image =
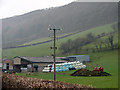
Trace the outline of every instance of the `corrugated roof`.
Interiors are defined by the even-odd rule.
[[[66,56],[69,57],[75,57],[86,56],[90,56],[88,55],[73,55],[71,56]]]
[[[29,61],[34,62],[54,62],[54,59],[51,57],[19,57]],[[65,60],[57,59],[56,58],[56,62],[67,62]]]

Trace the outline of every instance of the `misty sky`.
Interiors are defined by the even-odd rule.
[[[19,15],[32,11],[45,8],[60,6],[67,4],[71,2],[72,2],[77,0],[0,0],[0,19],[13,16],[18,15]],[[83,2],[98,2],[98,0],[78,0],[78,1]],[[99,0],[101,2],[107,2],[105,1],[112,2],[116,2],[120,0]]]
[[[47,8],[52,7],[61,6],[69,3],[75,0],[0,0],[0,18],[10,17],[15,15],[19,15],[25,13],[39,9]]]

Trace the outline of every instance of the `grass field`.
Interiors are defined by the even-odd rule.
[[[73,83],[85,85],[87,86],[90,85],[97,88],[117,88],[118,86],[118,50],[113,50],[115,51],[107,51],[95,53],[90,53],[89,56],[90,54],[90,58],[91,62],[86,64],[87,65],[87,69],[92,70],[94,66],[95,68],[96,64],[99,66],[103,67],[105,72],[107,72],[111,74],[113,76],[109,76],[95,77],[87,77],[79,76],[73,77],[75,76],[71,76],[69,75],[75,71],[76,70],[61,72],[57,72],[56,77],[58,82],[59,81]],[[40,72],[42,73],[35,73],[31,75],[27,76],[30,77],[44,79],[49,80],[53,80],[53,73],[44,73]],[[26,76],[26,75],[22,73],[18,73],[15,75]]]
[[[52,46],[53,46],[53,42],[51,42],[43,44],[32,46],[20,48],[7,49],[3,50],[3,57],[6,56],[9,58],[13,58],[15,56],[33,56],[37,57],[42,56],[50,56],[52,53],[54,51],[49,48]],[[100,34],[104,32],[106,33],[111,32],[114,30],[110,27],[114,24],[109,24],[107,25],[94,28],[81,32],[78,33],[68,37],[58,40],[57,41],[57,46],[58,48],[57,53],[58,53],[62,52],[59,50],[60,44],[61,46],[61,43],[65,42],[69,39],[75,39],[79,37],[85,37],[88,33],[92,32],[95,36],[96,35]],[[41,42],[41,40],[43,41],[43,39],[42,39],[39,40],[34,41],[32,42],[24,44],[27,45],[25,44],[35,43],[33,42],[37,43],[38,41]],[[93,45],[92,43],[91,47]],[[47,40],[46,38],[45,40]]]
[[[44,38],[37,39],[27,43],[24,43],[24,44],[18,46],[29,45],[30,44],[40,43],[41,42],[47,41],[53,39],[53,31],[52,34],[50,34],[51,36]],[[58,39],[59,37],[66,36],[66,35],[72,34],[72,33],[67,33],[67,34],[59,35],[57,36]],[[74,33],[74,32],[73,32]]]
[[[102,88],[117,88],[118,86],[118,51],[116,50],[112,51],[110,50],[108,51],[92,53],[89,53],[91,62],[86,64],[88,69],[92,70],[96,65],[103,67],[105,72],[107,72],[111,74],[113,76],[95,77],[75,77],[69,75],[75,71],[76,70],[61,72],[57,72],[56,77],[58,82],[59,81],[73,83],[87,85],[85,86],[92,85],[93,87]],[[15,56],[34,56],[32,57],[47,56],[47,55],[50,56],[53,52],[54,51],[49,48],[52,46],[53,46],[53,42],[50,42],[48,43],[32,46],[20,48],[9,49],[3,50],[3,56],[7,56],[9,58],[13,58]],[[59,48],[61,43],[65,42],[69,39],[71,39],[73,40],[79,37],[85,37],[88,33],[92,32],[95,36],[96,35],[103,33],[103,32],[108,33],[113,31],[114,30],[110,27],[114,24],[109,24],[107,25],[94,28],[81,32],[78,33],[68,37],[61,39],[57,41],[57,47]],[[48,80],[53,80],[53,73],[44,73],[40,72],[42,73],[35,73],[31,75],[30,75],[27,77],[40,78]],[[24,45],[28,44],[40,42],[45,40],[43,39],[40,39],[33,41]],[[91,44],[84,46],[84,48],[93,47],[94,47],[94,43],[91,43]],[[118,41],[118,37],[116,32],[115,34],[115,38],[114,39],[116,43]],[[15,75],[19,75],[26,76],[26,75],[22,73],[18,73]],[[57,54],[61,52],[60,51],[58,48],[57,53]],[[104,39],[108,37],[106,36],[104,37],[100,38],[103,39]],[[48,38],[44,39],[47,40],[47,39]]]
[[[78,33],[72,36],[70,36],[65,39],[64,37],[63,41],[65,41],[66,39],[74,39],[78,37],[85,37],[87,34],[92,32],[94,35],[97,35],[100,34],[104,32],[104,33],[109,33],[110,32],[113,31],[113,28],[110,27],[115,23],[109,24],[108,25],[104,25],[104,26],[99,26],[100,27],[92,28],[92,29],[88,29],[88,30]],[[47,38],[41,38],[36,40],[34,40],[30,42],[21,45],[35,44],[34,43],[38,43],[43,41],[50,40],[50,38],[48,37]],[[61,37],[61,36],[64,36],[69,34],[72,34],[72,33],[68,33],[68,34],[63,34],[63,35],[60,35],[56,37]],[[73,33],[75,33],[73,32]],[[52,35],[53,35],[53,34]]]

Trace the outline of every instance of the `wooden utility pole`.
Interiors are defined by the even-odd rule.
[[[54,32],[54,43],[53,47],[50,48],[53,49],[54,49],[54,56],[53,54],[54,62],[54,82],[56,79],[56,48],[57,50],[56,43],[56,30],[60,30],[61,29],[56,29],[48,28],[49,30],[53,30]]]
[[[56,79],[56,72],[55,74],[56,70],[56,30],[54,29],[53,28],[54,32],[54,82]]]

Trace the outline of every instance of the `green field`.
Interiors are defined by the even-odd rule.
[[[32,46],[20,48],[8,49],[3,50],[3,57],[6,56],[9,58],[13,58],[15,56],[33,56],[37,57],[42,56],[50,56],[53,52],[54,51],[49,48],[52,46],[53,46],[53,42],[51,42],[43,44]],[[88,33],[92,32],[95,36],[96,35],[103,33],[103,32],[108,33],[114,31],[111,27],[113,24],[110,24],[106,25],[94,28],[81,32],[78,33],[68,37],[58,40],[57,41],[57,46],[58,48],[57,53],[58,55],[61,51],[60,52],[59,48],[61,44],[61,43],[65,42],[69,39],[73,39],[72,40],[77,38],[80,37],[85,37]],[[35,43],[43,41],[43,39],[41,39],[37,40],[35,42],[35,40],[29,43],[27,43],[24,45],[29,44],[36,42]],[[93,45],[92,43],[91,47]],[[46,38],[45,40],[47,40]]]
[[[52,35],[50,37],[46,37],[46,38],[40,38],[40,39],[37,39],[27,43],[24,43],[25,44],[19,45],[19,46],[23,46],[23,45],[30,45],[30,44],[40,43],[41,42],[47,41],[53,39],[53,36],[52,35],[53,35],[53,32],[52,32]],[[62,37],[62,36],[68,35],[73,33],[68,33],[68,34],[58,35],[57,38]],[[74,33],[74,32],[73,32]]]
[[[97,65],[103,67],[105,72],[107,72],[111,74],[113,76],[95,77],[75,77],[69,75],[75,71],[76,70],[71,71],[61,72],[57,72],[57,74],[56,76],[58,81],[74,83],[79,84],[87,85],[92,85],[93,87],[102,88],[117,88],[118,86],[118,51],[116,50],[107,50],[109,51],[98,52],[94,52],[96,53],[89,52],[91,62],[86,64],[87,65],[87,69],[91,70]],[[3,56],[7,56],[9,58],[13,58],[15,56],[31,56],[35,57],[46,56],[50,56],[53,52],[54,51],[49,48],[52,46],[53,46],[53,42],[50,42],[48,43],[32,46],[20,48],[8,49],[3,50]],[[81,32],[78,33],[68,37],[61,39],[57,40],[57,47],[59,48],[61,44],[65,42],[69,39],[71,39],[73,40],[79,37],[85,37],[87,34],[92,32],[95,36],[104,32],[105,33],[109,33],[115,31],[110,27],[114,24],[110,24],[106,25],[94,28]],[[27,77],[29,77],[40,78],[48,80],[53,80],[53,73],[44,73],[40,72],[42,73],[35,73]],[[46,39],[41,39],[35,40],[29,43],[25,43],[25,45],[30,44],[31,44],[39,42],[46,40],[48,40],[48,38],[44,38]],[[84,49],[90,47],[88,48],[94,47],[94,43],[96,42],[94,42],[89,44],[83,47]],[[118,34],[116,33],[114,33],[114,43],[118,42]],[[57,56],[62,56],[58,54],[61,52],[58,48],[57,52]],[[109,36],[105,36],[99,39],[103,40]],[[26,75],[21,73],[17,73],[17,75],[21,75],[26,76]],[[73,54],[72,52],[71,54]],[[84,54],[86,54],[85,52]]]
[[[95,53],[90,53],[90,58],[91,62],[89,63],[87,63],[87,69],[92,70],[94,66],[95,68],[96,64],[99,66],[103,67],[105,72],[107,72],[111,74],[113,76],[109,76],[95,77],[87,77],[79,76],[73,77],[75,76],[71,76],[69,75],[75,71],[76,70],[61,72],[57,72],[56,77],[58,82],[59,81],[72,83],[86,85],[86,86],[90,85],[97,88],[117,88],[118,86],[118,50],[113,50],[115,51],[107,51]],[[53,80],[53,73],[44,73],[40,72],[42,73],[35,73],[31,75],[27,76],[30,77],[44,79],[49,80]],[[18,73],[15,75],[26,76],[26,75],[22,73]]]

